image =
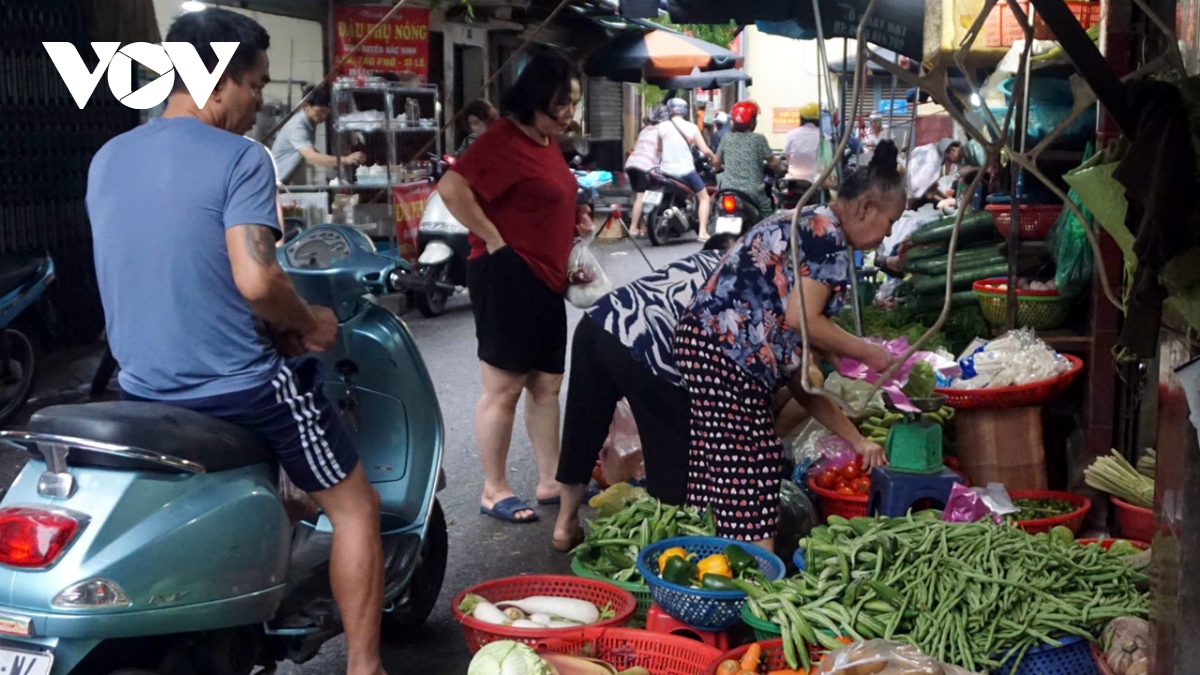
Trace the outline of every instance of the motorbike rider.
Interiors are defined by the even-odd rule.
[[[811,184],[815,177],[824,167],[819,166],[820,145],[822,141],[829,142],[823,135],[821,128],[820,111],[816,103],[810,102],[800,107],[801,126],[789,132],[785,140],[785,153],[788,163],[787,179],[794,182]],[[836,185],[835,175],[831,174],[822,187],[832,190]]]
[[[704,182],[697,171],[692,149],[696,148],[712,162],[714,155],[707,144],[699,127],[687,119],[688,105],[684,99],[673,98],[666,103],[671,118],[658,125],[661,162],[661,172],[687,184],[695,194],[698,200],[698,212],[700,227],[700,241],[706,241],[709,235],[707,231],[711,200]]]
[[[181,14],[172,24],[166,40],[193,44],[208,71],[218,63],[209,45],[215,41],[239,44],[203,108],[198,107],[181,79],[176,79],[163,116],[110,140],[95,155],[89,170],[86,203],[92,228],[97,277],[105,313],[109,345],[122,368],[119,381],[123,399],[181,406],[252,430],[273,453],[294,484],[309,493],[333,524],[330,583],[345,626],[348,675],[384,675],[379,650],[383,587],[379,500],[336,413],[322,394],[317,360],[286,361],[284,357],[329,350],[337,341],[338,323],[332,309],[307,305],[275,259],[280,219],[272,157],[258,144],[244,137],[262,104],[262,89],[269,81],[266,30],[249,17],[213,7],[205,11]],[[256,319],[270,326],[276,344],[256,330]]]
[[[715,168],[724,172],[720,174],[719,188],[736,190],[750,197],[762,215],[771,213],[772,205],[763,180],[763,162],[776,174],[783,172],[782,162],[773,153],[765,136],[755,132],[759,110],[757,105],[747,100],[734,105],[731,111],[732,130],[723,140],[718,153],[718,159]]]

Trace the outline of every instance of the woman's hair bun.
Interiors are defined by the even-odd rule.
[[[877,171],[881,171],[892,173],[897,172],[898,160],[898,150],[893,140],[884,140],[879,142],[876,147],[872,158],[869,164],[870,169]]]

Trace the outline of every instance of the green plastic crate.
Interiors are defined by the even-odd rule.
[[[889,468],[901,472],[927,474],[939,473],[943,467],[943,458],[942,441],[944,432],[942,426],[934,423],[920,421],[897,423],[889,429],[886,445]]]
[[[652,602],[648,586],[643,583],[639,584],[614,580],[592,572],[583,567],[577,557],[572,557],[571,570],[577,576],[606,582],[632,593],[637,603],[636,609],[631,619],[631,623],[636,622],[644,626],[645,619],[649,608]]]

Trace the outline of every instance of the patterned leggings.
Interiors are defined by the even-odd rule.
[[[685,317],[676,329],[676,361],[690,394],[690,432],[687,498],[689,504],[702,507],[712,505],[718,535],[744,541],[755,541],[775,537],[777,533],[781,481],[786,467],[782,443],[775,430],[771,407],[772,397],[767,390],[730,359],[713,338],[705,334],[692,317]]]

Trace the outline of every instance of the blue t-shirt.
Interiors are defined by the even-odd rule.
[[[158,119],[108,141],[93,158],[89,172],[86,202],[92,229],[97,277],[105,311],[109,343],[121,369],[119,380],[122,389],[135,396],[153,400],[186,400],[248,390],[268,383],[280,369],[279,353],[255,329],[254,317],[235,284],[225,240],[226,229],[247,223],[279,229],[274,168],[268,151],[258,143],[191,118]]]

